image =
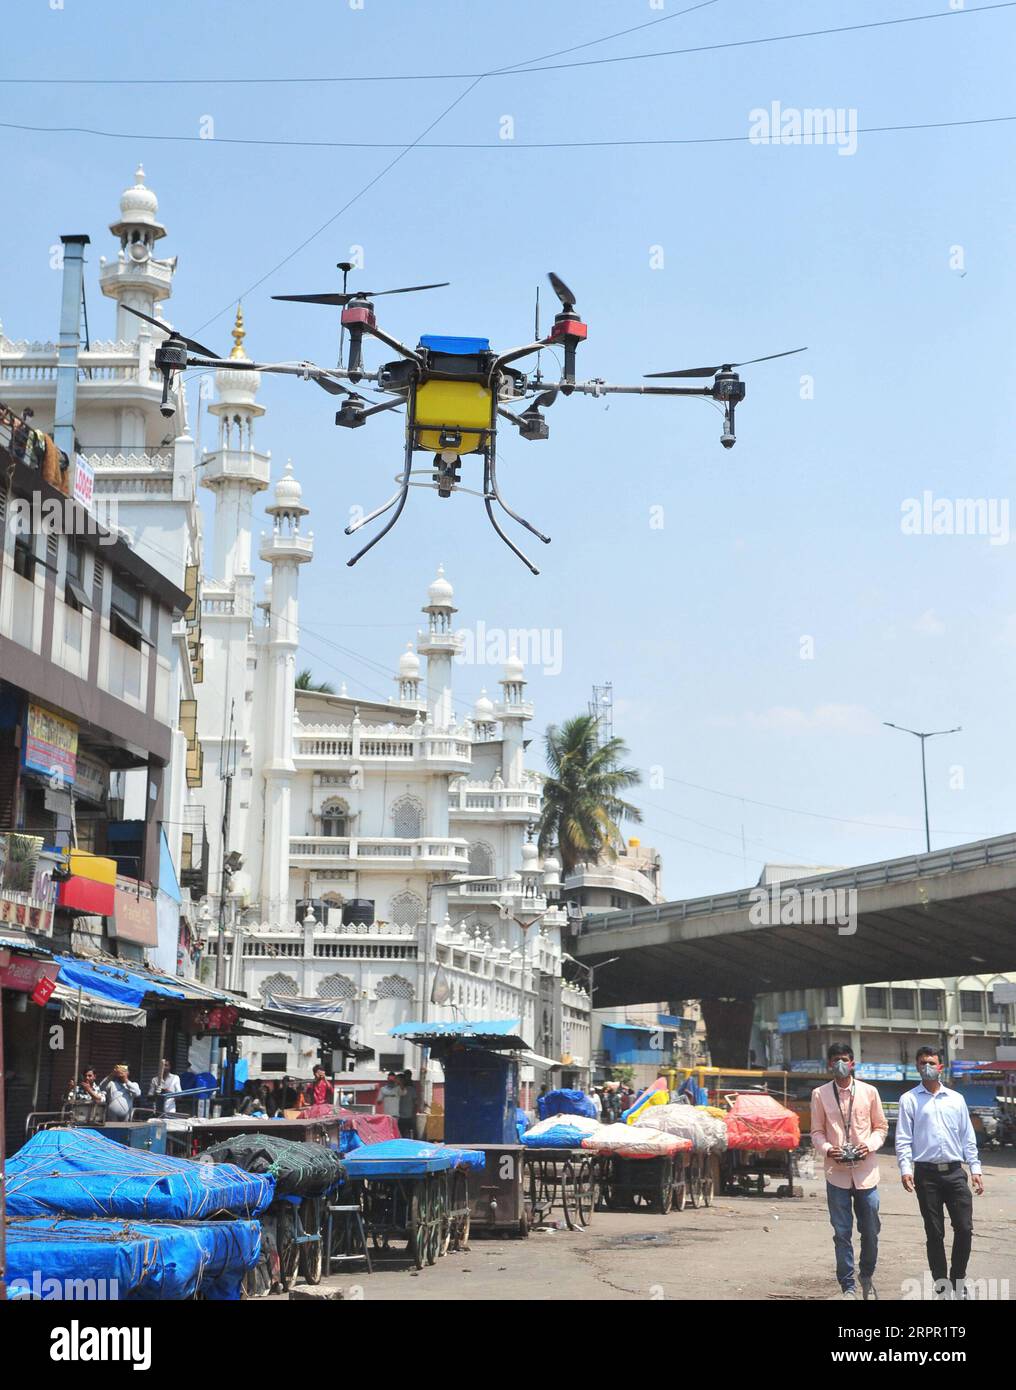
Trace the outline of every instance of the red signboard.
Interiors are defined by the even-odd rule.
[[[29,993],[35,990],[40,980],[45,979],[54,981],[59,972],[59,964],[52,962],[43,962],[29,957],[10,953],[8,963],[0,966],[0,988]]]
[[[114,913],[115,891],[114,885],[101,883],[91,879],[74,876],[60,884],[59,897],[59,906],[95,915],[110,916]]]
[[[43,975],[37,982],[30,996],[33,1003],[40,1005],[44,1005],[48,1001],[55,989],[55,981]]]

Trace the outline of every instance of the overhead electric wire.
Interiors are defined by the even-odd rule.
[[[239,296],[244,297],[255,289],[325,230],[407,154],[414,149],[448,151],[495,150],[557,150],[686,146],[743,143],[765,145],[834,143],[837,139],[858,135],[969,127],[1016,121],[1016,113],[954,120],[914,122],[890,125],[860,126],[823,132],[821,139],[807,140],[801,136],[783,141],[778,133],[765,138],[746,133],[737,135],[528,142],[513,140],[485,142],[425,142],[422,136],[408,144],[398,141],[319,141],[217,136],[212,142],[197,135],[180,135],[111,131],[79,126],[38,126],[22,123],[0,122],[0,129],[49,134],[77,134],[120,140],[294,148],[376,150],[399,149],[400,153],[326,222],[274,267]],[[464,92],[427,127],[426,135],[471,89]]]
[[[346,74],[323,76],[279,77],[229,77],[181,78],[121,77],[113,78],[20,76],[0,78],[0,85],[174,86],[318,85],[465,80],[487,76],[502,77],[667,58],[864,31],[1014,8],[1016,0],[1000,0],[996,3],[969,8],[941,10],[924,14],[803,31],[607,58],[580,60],[569,63],[548,64],[547,60],[628,35],[713,4],[717,0],[703,0],[699,4],[649,22],[508,67],[483,73],[457,72],[375,74]]]

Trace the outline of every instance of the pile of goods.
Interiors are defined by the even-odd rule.
[[[181,1299],[197,1295],[210,1299],[239,1299],[245,1273],[257,1264],[261,1249],[261,1226],[255,1218],[272,1202],[276,1187],[272,1175],[247,1174],[237,1167],[177,1159],[125,1147],[89,1129],[41,1131],[7,1162],[7,1280],[11,1296],[32,1298]]]
[[[416,1175],[447,1170],[451,1168],[467,1168],[482,1171],[485,1166],[485,1156],[481,1150],[465,1149],[441,1143],[432,1143],[407,1139],[394,1139],[371,1145],[366,1145],[348,1154],[344,1160],[346,1176],[349,1181],[382,1176]]]
[[[579,1148],[584,1139],[604,1127],[596,1119],[573,1114],[555,1114],[539,1121],[521,1135],[521,1143],[528,1148]]]
[[[618,1123],[609,1125],[600,1125],[582,1140],[582,1147],[600,1154],[624,1158],[645,1158],[667,1156],[691,1150],[693,1146],[690,1138],[642,1126]]]
[[[800,1126],[797,1114],[783,1106],[772,1096],[765,1094],[739,1094],[726,1117],[727,1149],[746,1151],[792,1150],[800,1146]]]
[[[680,1104],[653,1105],[628,1122],[637,1128],[649,1128],[688,1139],[697,1154],[716,1154],[725,1151],[729,1142],[725,1118],[718,1118],[703,1107]]]
[[[537,1100],[537,1107],[540,1121],[562,1114],[583,1117],[591,1120],[596,1118],[596,1109],[589,1097],[582,1090],[556,1089],[540,1095]]]

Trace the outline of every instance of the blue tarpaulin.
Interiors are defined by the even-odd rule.
[[[420,339],[420,346],[429,350],[450,355],[474,355],[491,350],[489,338],[424,334]]]
[[[558,1089],[547,1092],[538,1098],[538,1106],[539,1118],[542,1120],[558,1114],[566,1115],[570,1114],[596,1119],[596,1110],[592,1102],[581,1090]]]
[[[366,1146],[346,1154],[344,1158],[347,1180],[384,1178],[398,1176],[417,1176],[456,1167],[484,1168],[485,1158],[481,1151],[464,1149],[406,1139],[397,1139]]]
[[[272,1176],[248,1174],[231,1165],[180,1159],[129,1148],[88,1129],[40,1131],[7,1162],[7,1215],[28,1217],[54,1215],[149,1220],[188,1220],[227,1212],[246,1217],[258,1215],[273,1200],[275,1184]]]
[[[258,1263],[261,1250],[261,1223],[253,1220],[200,1221],[175,1223],[105,1221],[46,1217],[12,1222],[7,1232],[7,1277],[9,1298],[156,1300],[185,1300],[199,1292],[209,1300],[238,1300],[244,1273]]]
[[[147,995],[156,995],[179,1000],[187,998],[183,992],[159,983],[153,979],[116,966],[85,961],[69,956],[56,956],[60,966],[59,982],[69,987],[117,1004],[138,1007]]]

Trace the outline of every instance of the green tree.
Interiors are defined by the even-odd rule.
[[[549,775],[545,775],[539,833],[539,848],[542,855],[556,845],[565,876],[581,862],[593,862],[604,857],[614,857],[623,840],[617,821],[641,822],[641,811],[618,794],[641,782],[641,774],[635,769],[621,765],[629,750],[623,741],[615,736],[601,745],[597,738],[598,720],[593,715],[580,715],[548,727],[544,740]]]
[[[335,694],[334,687],[329,681],[314,682],[312,671],[308,668],[304,668],[298,674],[295,680],[295,689],[300,690],[331,694]]]

